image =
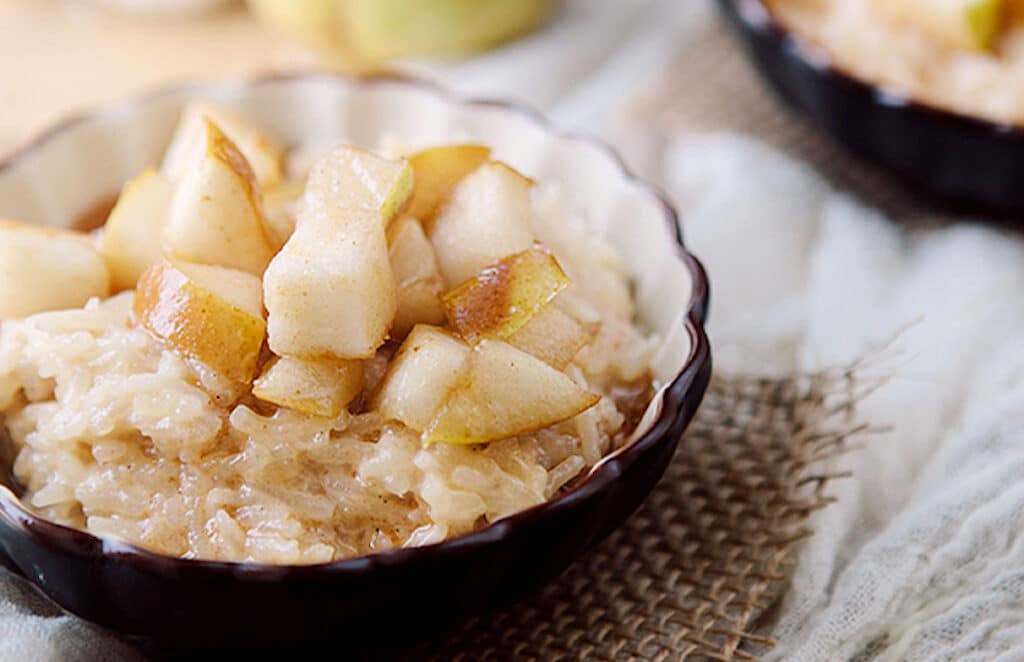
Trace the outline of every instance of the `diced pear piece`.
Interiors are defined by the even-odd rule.
[[[520,172],[505,162],[499,161],[489,161],[487,165],[496,169],[503,171],[506,176],[518,181],[523,185],[527,187],[531,187],[535,185],[536,181]]]
[[[413,194],[406,213],[427,225],[432,220],[441,205],[447,201],[457,184],[466,176],[478,168],[490,158],[491,150],[485,146],[473,144],[452,144],[425,149],[409,157],[409,161],[414,173],[415,184]]]
[[[537,358],[502,341],[485,339],[473,348],[458,384],[449,393],[447,399],[423,436],[425,443],[475,444],[489,442],[535,431],[572,417],[595,405],[600,397],[582,390],[572,378]]]
[[[216,125],[207,120],[204,124],[205,149],[183,172],[172,200],[163,238],[163,248],[168,256],[184,261],[232,268],[260,275],[273,254],[273,248],[264,228],[260,191],[249,165],[237,148]]]
[[[415,325],[419,323],[441,325],[445,320],[445,309],[441,299],[443,291],[443,280],[440,275],[432,246],[423,231],[419,221],[410,217],[401,217],[389,229],[390,240],[389,253],[390,262],[398,289],[398,306],[391,332],[391,338],[404,338]]]
[[[427,325],[418,325],[409,334],[393,359],[371,406],[389,420],[396,420],[417,431],[425,431],[446,399],[449,392],[459,381],[470,349],[467,345],[442,329]]]
[[[125,186],[104,226],[100,241],[100,250],[110,271],[113,290],[118,291],[134,288],[141,274],[161,258],[161,238],[167,218],[173,193],[173,187],[159,172],[148,167]]]
[[[295,181],[279,185],[264,192],[264,217],[272,245],[278,250],[283,246],[294,231],[298,210],[303,194],[305,186],[305,181]]]
[[[326,359],[310,360],[286,357],[276,359],[268,365],[254,383],[252,393],[259,399],[306,414],[325,417],[337,417],[342,411],[361,391],[364,381],[364,373],[362,361],[338,361]]]
[[[330,193],[337,204],[346,209],[364,209],[378,213],[385,227],[404,209],[410,198],[414,185],[413,171],[408,161],[387,159],[372,153],[349,146],[342,146],[334,150],[329,157],[332,163],[330,181],[322,180],[322,187],[330,187]]]
[[[447,287],[451,288],[474,276],[483,268],[507,256],[530,248],[534,240],[532,228],[530,194],[531,181],[503,164],[489,162],[464,178],[454,190],[448,203],[444,205],[427,229],[428,236],[434,246],[441,272]]]
[[[473,278],[447,293],[443,299],[450,324],[459,335],[471,343],[483,337],[507,338],[523,326],[571,283],[554,256],[542,248],[533,248],[505,258],[483,269]]]
[[[1006,4],[1002,29],[1007,30],[1017,27],[1024,23],[1024,0],[1005,0]]]
[[[333,209],[324,214],[304,214],[294,233],[269,266],[264,276],[264,296],[267,309],[270,348],[277,354],[304,357],[369,358],[386,339],[397,308],[396,288],[388,260],[387,247],[379,215],[365,211],[348,212],[344,220],[329,217],[339,210]]]
[[[1004,11],[1004,0],[975,0],[968,2],[966,9],[966,21],[968,25],[968,31],[972,38],[976,48],[987,50],[993,48],[1004,26],[1004,20],[1007,15]]]
[[[378,199],[372,191],[382,190],[382,185],[367,181],[369,188],[351,188],[356,178],[349,170],[355,166],[349,148],[340,148],[318,161],[311,171],[295,232],[272,261],[264,276],[264,299],[269,314],[268,323],[270,347],[276,354],[303,357],[369,358],[386,339],[397,309],[397,292],[389,260],[387,242]]]
[[[262,313],[262,295],[260,279],[246,272],[220,267],[162,260],[145,272],[139,280],[134,297],[133,311],[136,323],[163,340],[178,353],[202,363],[216,373],[230,380],[247,383],[253,379],[266,328]]]
[[[923,32],[938,42],[950,48],[968,50],[986,50],[993,47],[1002,27],[1004,16],[1004,0],[875,0],[875,7],[882,15],[899,24],[913,27]]]
[[[77,233],[0,220],[0,319],[19,318],[41,312],[79,307],[93,297],[106,297],[110,292],[110,278],[104,261],[87,236]]]
[[[171,142],[167,149],[161,168],[162,172],[170,181],[177,182],[189,171],[198,154],[204,153],[205,135],[204,119],[211,121],[218,126],[237,147],[251,166],[256,179],[262,187],[269,188],[278,185],[283,179],[285,148],[274,137],[238,115],[226,109],[203,102],[194,102],[185,108]]]
[[[524,325],[507,338],[508,343],[544,361],[558,370],[564,370],[572,361],[578,352],[593,338],[594,329],[586,327],[570,315],[558,308],[554,303],[544,307]]]

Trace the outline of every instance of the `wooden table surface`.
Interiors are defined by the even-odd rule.
[[[47,126],[73,112],[127,98],[187,80],[222,78],[315,64],[311,56],[297,46],[282,39],[251,18],[242,7],[199,18],[128,18],[101,11],[80,0],[0,0],[0,155],[12,149]]]

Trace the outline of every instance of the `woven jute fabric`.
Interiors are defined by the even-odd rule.
[[[856,421],[855,405],[869,388],[853,368],[781,380],[715,377],[697,417],[684,437],[666,475],[640,510],[626,525],[566,571],[558,581],[511,609],[473,619],[453,636],[423,644],[403,656],[417,660],[675,660],[680,659],[751,660],[772,641],[756,634],[761,619],[769,619],[794,566],[795,545],[809,534],[808,515],[830,503],[826,487],[839,475],[821,470],[825,460],[845,450],[853,439],[869,431]]]

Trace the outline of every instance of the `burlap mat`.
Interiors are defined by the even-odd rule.
[[[574,565],[557,582],[512,609],[470,620],[455,636],[425,644],[399,656],[412,660],[674,660],[678,659],[751,660],[772,641],[754,633],[782,594],[794,563],[794,545],[809,534],[807,516],[830,503],[826,487],[837,475],[820,470],[824,460],[844,451],[852,439],[869,431],[852,415],[856,403],[872,386],[858,378],[854,369],[781,380],[718,377],[713,380],[704,403],[661,483],[638,513],[623,528]]]

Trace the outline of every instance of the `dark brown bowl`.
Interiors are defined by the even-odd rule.
[[[1024,213],[1024,189],[1019,178],[1024,169],[1024,126],[1002,124],[936,107],[862,80],[829,61],[823,50],[786,29],[762,0],[717,0],[719,7],[739,35],[758,70],[782,98],[855,153],[892,172],[909,185],[943,203],[967,210],[1009,215]]]
[[[478,532],[430,546],[385,552],[316,566],[286,566],[183,560],[45,521],[17,501],[8,458],[0,466],[7,488],[0,486],[0,559],[70,612],[124,634],[142,639],[157,650],[202,651],[225,647],[330,646],[338,657],[362,646],[380,646],[450,628],[464,618],[508,604],[545,584],[629,517],[661,477],[684,430],[700,403],[711,373],[711,357],[703,326],[708,303],[708,285],[702,266],[684,247],[674,211],[658,192],[632,178],[610,150],[591,141],[558,134],[535,115],[502,104],[456,100],[419,82],[390,78],[355,81],[319,75],[267,77],[232,86],[220,96],[217,87],[176,90],[138,102],[161,127],[190,95],[229,101],[241,94],[256,108],[268,108],[276,89],[298,94],[345,95],[354,106],[379,94],[418,95],[467,122],[498,122],[555,148],[550,157],[574,169],[594,164],[574,163],[569,153],[601,161],[602,171],[652,213],[637,216],[631,235],[644,223],[654,225],[673,263],[668,270],[689,279],[689,299],[678,306],[682,319],[671,328],[688,341],[685,359],[665,390],[662,405],[649,429],[632,444],[605,460],[572,492],[498,522]],[[105,141],[133,133],[132,106],[72,119],[0,165],[0,215],[34,214],[32,203],[5,202],[4,191],[32,176],[36,154],[49,158],[97,132]],[[84,163],[79,176],[108,176],[91,163]],[[127,172],[146,159],[128,159]],[[39,214],[54,213],[49,202]]]

